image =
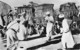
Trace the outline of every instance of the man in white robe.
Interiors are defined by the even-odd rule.
[[[27,36],[26,35],[28,31],[28,29],[29,28],[25,27],[25,24],[26,24],[26,27],[27,25],[29,23],[25,22],[27,23],[24,22],[27,21],[26,15],[25,18],[22,18],[21,16],[21,21],[19,26],[20,28],[19,27],[19,32],[17,34],[18,40],[24,40]],[[26,12],[21,13],[24,14]],[[24,25],[23,23],[24,23],[25,23]]]
[[[63,14],[59,15],[60,18],[64,18],[62,22],[62,28],[61,33],[62,31],[62,36],[61,40],[62,40],[63,49],[66,49],[66,47],[69,48],[73,48],[74,44],[75,44],[70,30],[69,27],[71,23],[71,20],[70,20],[63,15],[65,14]]]
[[[29,28],[24,26],[26,25],[22,24],[26,21],[22,21],[20,24],[20,28],[18,33],[17,34],[18,40],[23,40],[27,38],[28,29]],[[27,22],[26,24],[28,24]]]
[[[7,48],[9,48],[11,44],[13,44],[15,42],[14,38],[17,39],[17,33],[19,30],[20,25],[21,21],[26,20],[23,18],[23,14],[19,14],[22,16],[15,19],[15,20],[10,23],[7,27],[8,30],[6,31],[7,39]]]
[[[14,38],[17,39],[17,36],[16,35],[19,27],[19,23],[17,23],[17,20],[12,21],[10,24],[9,24],[7,28],[9,30],[6,31],[7,39],[7,48],[13,43],[15,42]]]
[[[46,13],[47,17],[46,15],[45,20],[47,20],[46,32],[47,33],[46,36],[48,40],[51,40],[52,31],[53,23],[54,21],[53,16],[50,15],[50,12],[48,12]]]

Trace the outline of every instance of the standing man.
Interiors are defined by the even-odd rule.
[[[26,16],[21,16],[21,21],[19,26],[20,28],[18,33],[17,34],[18,40],[25,40],[23,39],[27,38],[28,32],[28,21]],[[21,13],[24,14],[25,14],[25,12]]]
[[[16,19],[10,23],[7,27],[8,30],[6,31],[7,39],[7,50],[9,48],[11,44],[14,44],[17,39],[17,35],[16,37],[17,31],[18,33],[20,19],[18,18]]]
[[[18,40],[23,40],[27,38],[28,32],[28,21],[27,20],[20,23],[20,28],[18,33],[17,34]],[[30,30],[29,29],[29,31],[30,31]]]
[[[62,36],[61,41],[62,39],[63,50],[65,50],[67,48],[73,48],[74,44],[75,44],[73,38],[69,27],[72,21],[71,18],[67,17],[66,18],[64,14],[60,14],[59,17],[62,18],[63,18],[62,23]]]
[[[46,36],[48,41],[52,40],[51,39],[52,30],[54,19],[52,15],[51,16],[50,12],[47,12],[46,15],[45,20],[47,21],[46,32],[47,33]]]
[[[18,14],[20,15],[13,21],[9,24],[8,23],[7,29],[9,30],[6,31],[7,39],[7,48],[9,48],[11,44],[14,44],[17,39],[18,41],[17,36],[17,31],[18,33],[20,28],[18,27],[20,27],[20,23],[24,20],[25,20],[23,16],[23,12],[22,14]]]

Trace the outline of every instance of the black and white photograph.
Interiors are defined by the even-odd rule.
[[[80,50],[80,0],[0,0],[0,50]]]

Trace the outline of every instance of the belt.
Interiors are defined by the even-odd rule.
[[[11,28],[9,29],[13,30],[16,34],[17,32],[15,29]]]

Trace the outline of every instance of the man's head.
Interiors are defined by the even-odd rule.
[[[50,12],[46,12],[46,16],[50,17],[50,15],[51,17]]]
[[[65,17],[64,14],[59,14],[58,18],[59,17],[60,18],[64,18]]]

